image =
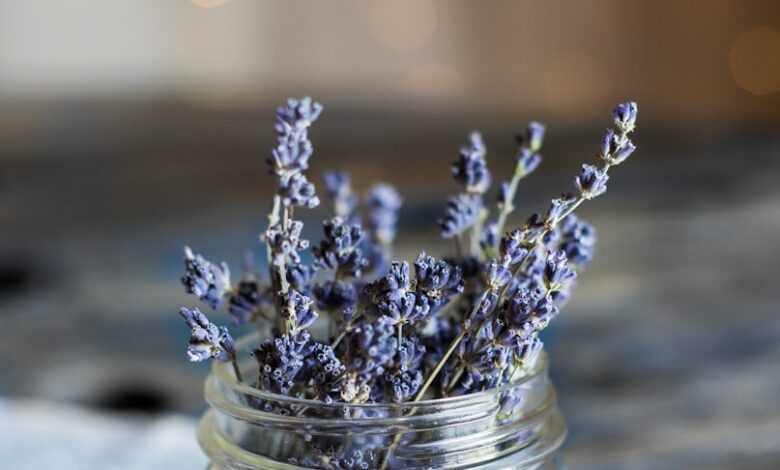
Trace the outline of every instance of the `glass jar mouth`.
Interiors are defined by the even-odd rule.
[[[475,403],[495,399],[495,397],[535,381],[546,375],[549,361],[546,351],[542,351],[532,370],[523,376],[511,382],[487,390],[456,396],[421,400],[414,402],[392,403],[354,403],[334,402],[328,403],[323,401],[289,396],[266,391],[238,382],[230,364],[225,362],[213,361],[212,370],[213,377],[219,387],[230,395],[243,397],[262,402],[270,402],[294,406],[341,409],[346,408],[365,411],[370,415],[372,410],[381,410],[385,412],[407,412],[411,408],[433,408],[446,407],[450,410],[459,405],[468,406]],[[236,349],[240,351],[249,349],[260,340],[260,333],[252,333],[239,338],[236,342]],[[251,365],[253,361],[246,359],[239,361],[239,367],[244,377],[253,377]]]

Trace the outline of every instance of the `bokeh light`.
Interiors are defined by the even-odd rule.
[[[767,95],[780,91],[780,32],[766,26],[760,26],[742,33],[738,36],[730,49],[728,59],[730,69],[734,80],[739,87],[755,95]]]

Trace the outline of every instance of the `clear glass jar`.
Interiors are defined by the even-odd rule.
[[[371,404],[353,405],[305,400],[264,392],[236,381],[231,365],[216,362],[206,382],[205,395],[210,407],[201,419],[198,436],[201,446],[210,459],[212,470],[351,469],[482,469],[486,470],[555,469],[555,455],[565,439],[566,428],[556,404],[556,395],[548,375],[546,355],[542,355],[532,373],[503,387],[470,395],[400,404]],[[257,374],[256,362],[249,359],[240,364],[242,374],[250,383]],[[243,338],[238,345],[242,350],[257,342],[257,336]]]

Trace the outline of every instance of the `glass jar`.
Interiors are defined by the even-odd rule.
[[[205,396],[210,408],[201,419],[198,435],[201,446],[210,459],[212,470],[351,469],[482,469],[486,470],[555,469],[554,457],[564,440],[566,428],[556,404],[556,395],[547,371],[547,357],[543,353],[533,371],[522,378],[502,387],[469,395],[399,404],[347,404],[298,399],[262,391],[237,381],[230,364],[215,362],[205,386]],[[249,358],[240,364],[241,373],[250,383],[257,374],[257,364]],[[257,336],[239,340],[238,347],[242,350],[257,342]]]

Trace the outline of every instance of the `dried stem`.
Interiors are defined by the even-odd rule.
[[[331,344],[331,348],[335,349],[349,332],[351,331],[354,326],[355,321],[362,317],[363,313],[359,312],[348,322],[344,329],[339,335]]]
[[[237,380],[237,382],[241,383],[243,382],[243,378],[238,365],[237,361],[237,357],[235,353],[231,353],[231,362],[233,370]]]
[[[530,173],[524,170],[522,162],[518,160],[516,167],[508,187],[504,203],[501,208],[496,225],[496,233],[501,234],[508,217],[515,208],[513,203],[520,180],[521,180]],[[497,250],[499,246],[495,246],[494,249]]]

